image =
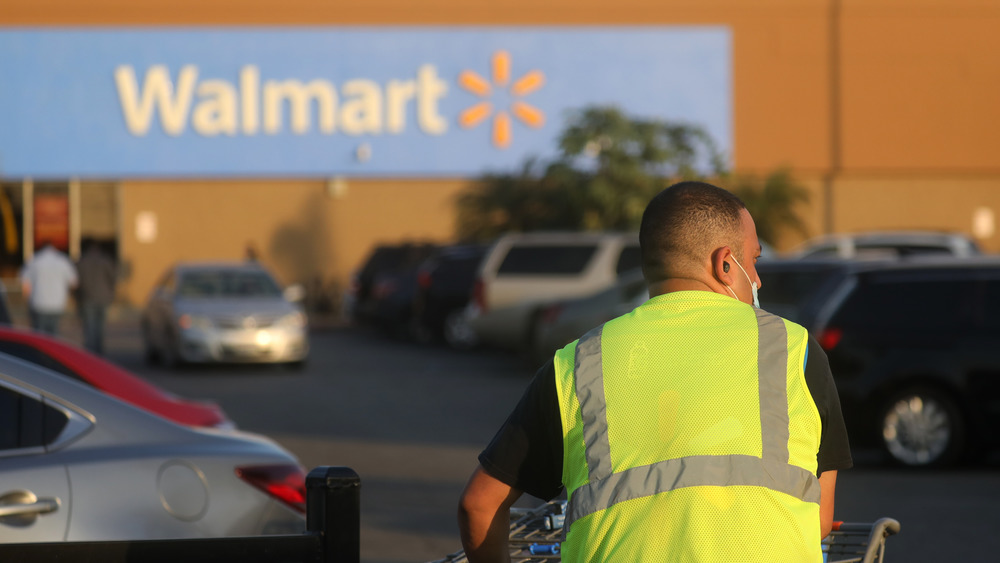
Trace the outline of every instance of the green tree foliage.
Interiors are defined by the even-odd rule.
[[[726,187],[743,200],[755,222],[758,236],[762,240],[775,246],[780,233],[785,230],[792,230],[804,237],[808,236],[808,231],[796,211],[797,205],[809,202],[809,192],[795,182],[787,169],[779,169],[762,178],[744,175],[736,176]]]
[[[465,240],[489,240],[505,232],[544,230],[637,230],[646,205],[653,196],[671,183],[686,179],[723,178],[727,175],[723,160],[710,136],[698,127],[630,117],[613,107],[590,107],[574,113],[559,138],[559,155],[550,162],[527,161],[517,173],[487,175],[459,194],[456,202],[458,236]],[[753,179],[743,177],[738,180],[749,196],[755,196]],[[778,195],[764,187],[768,202],[780,202],[781,184],[778,180]],[[778,213],[774,216],[783,220],[788,214]],[[798,201],[792,193],[790,202]]]

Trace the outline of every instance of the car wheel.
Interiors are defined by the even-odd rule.
[[[476,346],[478,341],[475,333],[465,317],[463,309],[460,308],[448,313],[444,320],[442,335],[445,341],[452,348],[461,350],[470,349]]]
[[[932,388],[912,388],[896,395],[882,409],[880,418],[881,442],[885,450],[896,463],[909,466],[928,467],[940,467],[954,462],[964,447],[966,433],[963,419],[953,400],[942,392]]]

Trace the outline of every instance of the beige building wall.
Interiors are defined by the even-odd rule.
[[[995,227],[988,229],[989,225],[984,223],[985,217],[992,217],[1000,207],[1000,188],[996,177],[960,177],[941,175],[927,175],[916,178],[903,178],[877,174],[858,174],[839,178],[836,185],[835,211],[845,232],[881,229],[908,229],[921,228],[939,230],[955,230],[970,234],[977,234],[977,215],[982,235],[977,241],[988,250],[995,251],[1000,247],[1000,239]]]
[[[846,171],[880,171],[903,175],[926,174],[1000,174],[1000,160],[996,157],[1000,146],[1000,106],[997,102],[1000,86],[1000,3],[992,0],[850,0],[844,2],[842,32],[842,168]]]
[[[159,181],[131,180],[120,183],[121,230],[119,254],[127,273],[118,294],[127,303],[142,304],[161,274],[175,261],[200,260],[242,260],[249,244],[257,250],[260,262],[272,269],[283,284],[301,283],[311,290],[318,285],[337,297],[346,286],[350,275],[375,244],[410,239],[443,242],[450,240],[454,229],[450,210],[451,200],[465,182],[445,181],[372,181],[350,180],[337,183],[320,180],[211,180]]]
[[[836,232],[923,229],[964,233],[973,237],[983,250],[989,252],[1000,252],[1000,174],[963,175],[942,173],[934,174],[904,175],[877,172],[840,174],[832,184],[832,214],[836,219]],[[812,177],[800,175],[799,182],[809,192],[810,202],[799,207],[798,212],[808,230],[807,237],[824,234],[825,208],[822,202],[826,194],[827,182],[823,176]],[[803,236],[791,232],[783,234],[776,247],[781,250],[791,250],[803,242]]]

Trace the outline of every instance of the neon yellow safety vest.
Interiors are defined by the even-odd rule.
[[[683,562],[822,562],[819,511],[820,490],[816,473],[821,421],[803,375],[809,335],[801,326],[726,296],[702,291],[683,291],[657,296],[628,314],[603,324],[555,354],[555,367],[564,441],[563,482],[569,494],[562,561]]]

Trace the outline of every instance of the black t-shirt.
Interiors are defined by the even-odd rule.
[[[554,364],[550,359],[537,373],[512,413],[484,451],[479,456],[480,463],[489,474],[508,485],[545,500],[551,500],[562,492],[563,447],[561,421],[555,381]],[[810,335],[805,371],[806,382],[821,417],[822,429],[817,473],[850,468],[853,464],[845,425],[836,388],[825,352]]]

